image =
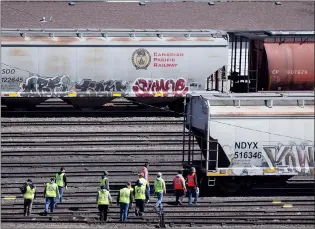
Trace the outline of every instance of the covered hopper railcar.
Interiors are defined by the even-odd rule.
[[[250,188],[256,185],[269,183],[275,185],[285,186],[286,181],[293,176],[307,176],[313,180],[315,174],[314,145],[314,93],[310,92],[288,93],[241,93],[237,94],[205,93],[190,93],[190,100],[187,104],[185,111],[185,121],[186,133],[184,141],[188,141],[188,145],[183,152],[184,167],[196,166],[199,177],[203,177],[201,184],[207,186],[219,186],[225,191],[236,191],[242,188]],[[201,150],[193,148],[195,138]]]
[[[59,97],[68,103],[80,108],[97,108],[117,97],[123,97],[141,103],[162,106],[168,105],[171,109],[180,110],[184,96],[188,93],[194,91],[218,90],[226,92],[244,92],[244,84],[255,90],[309,90],[313,88],[314,78],[314,43],[294,44],[266,44],[256,41],[250,41],[250,46],[247,51],[246,65],[248,70],[244,76],[233,69],[228,64],[234,60],[229,51],[229,37],[223,34],[214,36],[208,32],[193,31],[161,32],[117,32],[110,34],[86,32],[83,37],[81,32],[70,32],[66,33],[33,31],[28,33],[17,32],[5,33],[2,39],[2,73],[1,96],[2,102],[9,107],[23,107],[36,105],[51,97]],[[302,61],[295,56],[302,53],[308,56]],[[210,88],[211,83],[220,84],[220,88]]]

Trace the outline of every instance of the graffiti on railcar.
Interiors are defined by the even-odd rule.
[[[132,87],[132,91],[134,92],[137,97],[152,97],[161,96],[165,97],[172,96],[184,96],[189,90],[189,88],[186,83],[186,80],[182,78],[174,79],[150,79],[138,78],[134,83]]]
[[[67,96],[67,93],[72,91],[81,92],[92,92],[96,93],[107,92],[126,92],[126,95],[140,97],[179,97],[183,96],[189,92],[189,87],[201,87],[201,85],[197,83],[193,84],[183,78],[171,79],[166,79],[162,78],[158,79],[139,78],[134,81],[114,80],[102,80],[98,81],[90,79],[84,79],[80,81],[72,81],[70,75],[60,75],[52,77],[44,77],[37,74],[31,74],[23,80],[21,78],[19,87],[17,82],[18,91],[22,97],[32,97],[36,96],[45,97],[56,97]]]
[[[230,161],[229,167],[232,174],[237,176],[250,175],[295,175],[312,174],[315,164],[314,147],[313,143],[308,142],[304,143],[298,143],[274,144],[270,145],[257,142],[247,142],[235,142],[234,149],[230,146],[224,146],[225,153],[229,157]]]
[[[64,75],[52,77],[42,77],[36,74],[30,74],[30,76],[25,79],[23,83],[20,84],[20,88],[19,92],[21,92],[21,96],[26,97],[31,97],[36,95],[41,96],[51,96],[60,95],[60,93],[70,91],[72,86],[70,77],[68,75]]]
[[[270,168],[275,168],[279,170],[279,173],[289,173],[293,172],[300,173],[311,173],[314,166],[314,145],[307,144],[301,144],[299,145],[294,143],[290,145],[284,145],[280,144],[278,145],[264,146],[263,149],[267,157],[267,162]]]
[[[94,81],[91,79],[84,79],[79,83],[75,83],[74,87],[76,91],[81,91],[86,92],[84,91],[103,92],[107,92],[122,91],[126,91],[127,89],[128,83],[127,81],[117,80],[111,80],[103,81],[105,80],[99,81]]]

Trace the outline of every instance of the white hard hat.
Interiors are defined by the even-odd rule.
[[[158,177],[161,177],[162,175],[161,171],[160,173],[159,171],[157,174]]]

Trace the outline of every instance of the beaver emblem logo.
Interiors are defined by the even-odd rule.
[[[145,49],[140,49],[142,48],[135,50],[132,55],[132,62],[133,64],[136,68],[136,70],[143,69],[145,69],[145,71],[150,64],[151,62],[151,56],[149,52]]]

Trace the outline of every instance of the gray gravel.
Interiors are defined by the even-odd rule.
[[[72,225],[64,223],[49,223],[51,224],[43,223],[29,223],[31,224],[23,223],[19,224],[9,223],[2,223],[2,228],[106,228],[155,228],[155,226],[154,225],[148,226],[144,224],[138,225],[140,224],[116,224],[106,223],[106,227],[105,225],[98,225],[78,224]],[[214,226],[195,226],[195,228],[209,228],[213,229],[234,228],[247,228],[264,229],[268,228],[279,229],[293,229],[297,228],[310,229],[314,229],[314,227],[299,225],[295,225],[287,226],[287,227],[279,225],[261,226],[257,226],[253,225],[249,226],[243,225],[245,226],[220,226],[222,227]],[[174,227],[173,225],[172,229],[180,228],[183,229],[191,229],[191,227],[187,228],[188,227]]]

